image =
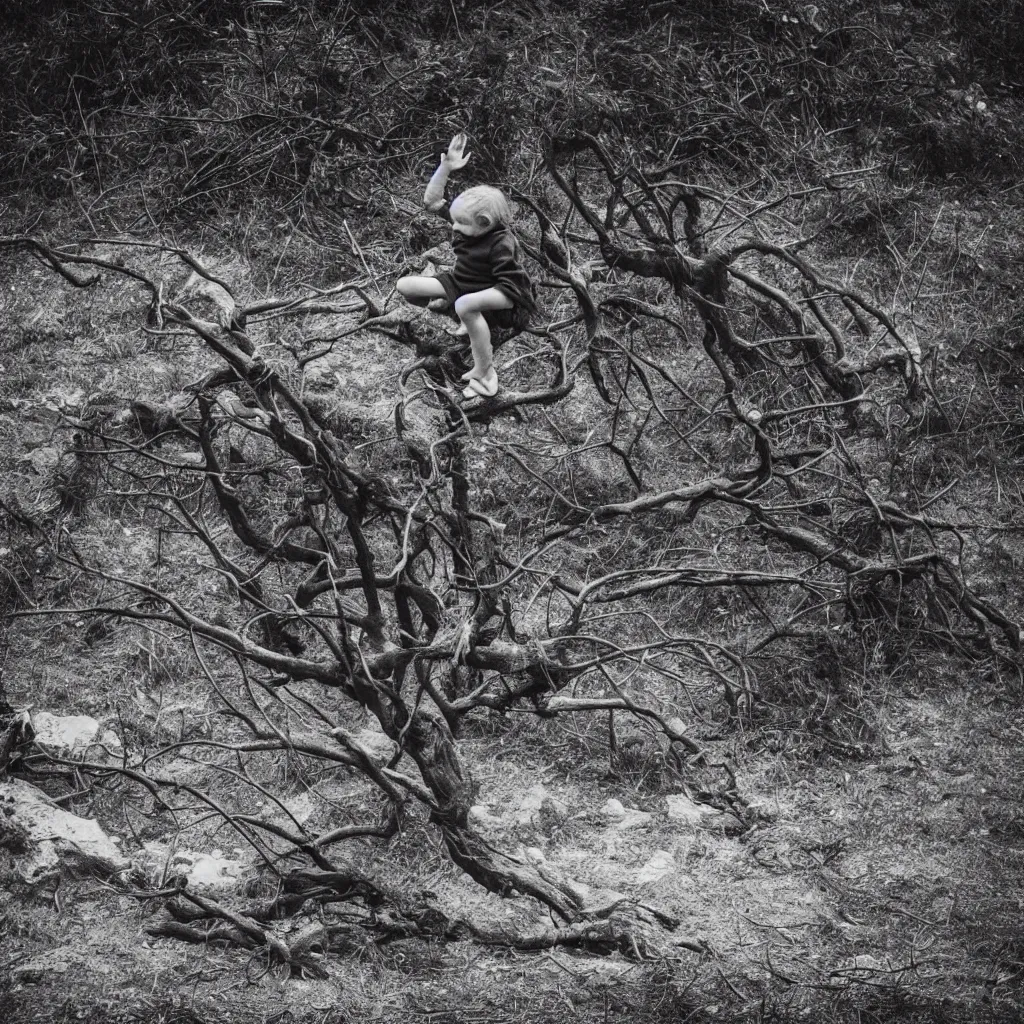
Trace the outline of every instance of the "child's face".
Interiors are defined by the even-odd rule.
[[[466,209],[466,204],[462,202],[461,197],[457,197],[450,206],[450,213],[453,231],[467,237],[475,237],[483,234],[491,228],[490,223],[479,220],[476,214]]]

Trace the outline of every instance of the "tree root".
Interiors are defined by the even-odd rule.
[[[531,928],[477,923],[467,919],[449,917],[424,899],[385,892],[368,880],[354,874],[297,872],[285,878],[282,891],[271,902],[237,910],[183,888],[172,890],[164,904],[168,917],[145,927],[149,935],[197,944],[219,943],[251,950],[264,950],[271,965],[287,968],[292,975],[326,977],[322,959],[327,953],[348,954],[370,943],[382,944],[402,939],[460,941],[468,939],[484,945],[534,952],[562,946],[601,955],[617,952],[634,961],[663,957],[666,946],[704,953],[707,946],[693,939],[665,940],[664,931],[677,928],[679,921],[653,908],[624,901],[608,911],[587,915],[560,927],[541,924]],[[307,901],[317,905],[317,917],[287,933],[273,923],[283,915],[293,916]],[[325,905],[345,901],[345,912],[327,915]]]
[[[466,924],[474,940],[486,945],[503,946],[523,951],[541,951],[561,946],[603,955],[618,952],[627,958],[638,961],[656,959],[664,955],[663,942],[657,925],[663,922],[666,916],[635,905],[627,910],[621,908],[605,918],[587,918],[562,927],[546,927],[531,931],[516,931],[503,926],[483,926]],[[706,952],[706,946],[696,940],[676,939],[671,944],[700,953]]]

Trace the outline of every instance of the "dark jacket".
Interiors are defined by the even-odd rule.
[[[515,305],[531,313],[536,312],[537,306],[534,285],[522,264],[519,244],[511,228],[499,225],[482,235],[467,238],[455,231],[452,242],[457,261],[450,275],[459,295],[495,287],[499,288]],[[447,204],[440,212],[450,220]]]
[[[483,235],[467,238],[456,233],[453,240],[456,262],[452,276],[460,295],[496,286],[516,305],[534,312],[536,303],[532,281],[520,262],[519,246],[511,230],[500,225]]]

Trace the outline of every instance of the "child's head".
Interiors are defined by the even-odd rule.
[[[481,185],[472,187],[462,192],[452,203],[450,209],[453,227],[461,233],[470,236],[483,234],[497,226],[506,226],[511,222],[512,212],[509,202],[500,190],[491,186]]]

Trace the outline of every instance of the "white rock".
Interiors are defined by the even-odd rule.
[[[537,847],[524,847],[523,852],[525,859],[535,866],[541,865],[545,863],[547,858],[542,850]]]
[[[854,974],[862,976],[866,974],[874,974],[880,972],[887,972],[887,967],[874,957],[868,954],[860,954],[849,960],[845,966],[837,971],[831,973],[836,974]]]
[[[622,803],[617,799],[611,798],[601,807],[601,813],[607,817],[614,819],[621,819],[625,817],[626,813],[626,809]]]
[[[604,917],[611,913],[616,907],[628,901],[628,897],[620,891],[607,888],[601,888],[586,894],[582,908],[584,913],[593,916]]]
[[[222,890],[234,888],[247,866],[241,858],[243,851],[236,848],[234,858],[226,856],[222,850],[214,849],[207,853],[184,849],[173,850],[166,845],[158,842],[146,843],[137,858],[140,865],[154,884],[163,885],[169,877],[184,875],[190,886],[197,889]]]
[[[622,831],[648,825],[653,817],[651,813],[629,808],[626,808],[624,817],[618,821],[613,823],[614,830]]]
[[[478,827],[487,828],[499,827],[503,824],[502,820],[491,813],[489,808],[482,804],[477,804],[470,807],[469,812],[469,816],[471,823]]]
[[[111,874],[130,868],[130,862],[94,820],[82,818],[64,810],[38,789],[20,780],[13,779],[0,784],[0,837],[10,835],[25,852],[16,857],[16,868],[26,881],[35,883],[58,871],[62,862],[67,861],[73,866],[90,868],[104,874]]]
[[[111,755],[120,756],[122,749],[119,738],[110,730],[101,730],[101,724],[95,719],[87,715],[57,716],[44,711],[31,714],[32,727],[35,734],[35,742],[60,756],[71,757],[83,757],[90,753],[90,748],[97,747],[91,753],[100,757],[104,754],[99,745],[107,748]]]
[[[719,810],[701,804],[697,804],[684,794],[673,794],[666,797],[668,817],[673,820],[696,824],[706,817],[722,814]]]
[[[658,850],[651,857],[638,871],[636,875],[636,882],[640,884],[648,884],[659,880],[674,872],[676,868],[675,861],[671,853],[663,850]]]
[[[537,784],[529,789],[521,801],[515,820],[522,825],[536,823],[539,818],[542,809],[546,808],[558,816],[565,817],[568,812],[566,805],[561,801],[553,797],[542,784]]]
[[[208,854],[198,854],[190,867],[185,873],[190,886],[197,888],[214,889],[228,889],[234,887],[245,866],[239,861],[226,858],[222,856],[214,856],[215,851]]]
[[[390,760],[397,748],[396,744],[378,727],[369,726],[362,729],[354,735],[354,739],[376,759],[382,761]]]

